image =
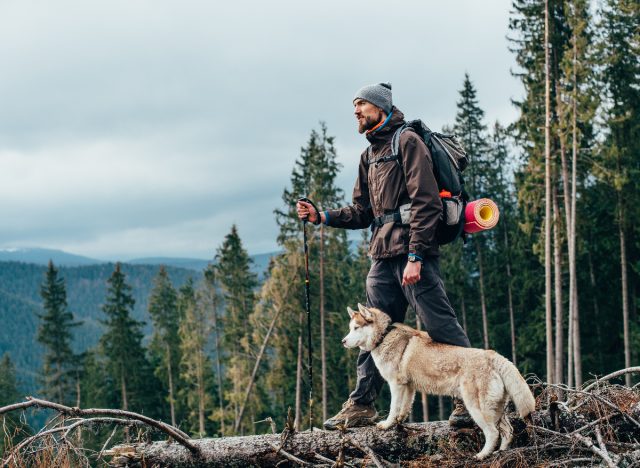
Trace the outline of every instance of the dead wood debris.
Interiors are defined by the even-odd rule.
[[[21,437],[6,449],[0,466],[36,465],[37,461],[46,459],[51,463],[65,457],[76,460],[76,465],[90,466],[90,460],[104,460],[104,455],[111,457],[110,466],[142,466],[152,458],[157,466],[220,466],[217,450],[225,450],[225,466],[249,466],[238,460],[238,465],[233,465],[232,439],[246,450],[254,450],[251,466],[384,467],[392,466],[415,467],[507,467],[640,466],[640,386],[627,387],[613,383],[613,379],[630,372],[639,372],[640,368],[632,368],[614,373],[594,381],[581,390],[535,381],[531,382],[537,401],[537,409],[526,423],[513,415],[514,440],[509,450],[497,452],[480,464],[472,458],[483,444],[483,437],[479,428],[450,432],[445,423],[434,423],[403,425],[387,431],[379,431],[374,428],[343,428],[335,432],[319,431],[296,433],[290,424],[281,433],[276,435],[274,422],[268,417],[272,434],[232,438],[194,440],[176,428],[134,413],[120,411],[72,408],[36,399],[0,408],[0,418],[11,411],[22,411],[30,407],[54,409],[59,413],[39,432]],[[139,437],[147,441],[150,431],[163,434],[175,442],[130,442],[110,447],[116,431],[111,432],[99,451],[91,451],[82,447],[82,440],[78,432],[104,424],[139,428]]]

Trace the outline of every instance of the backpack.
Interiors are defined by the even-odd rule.
[[[369,159],[368,164],[379,162],[396,160],[401,165],[399,142],[401,134],[406,131],[413,131],[424,141],[432,156],[434,174],[443,206],[443,211],[435,234],[439,245],[444,245],[454,241],[463,234],[465,208],[468,198],[464,188],[462,173],[467,166],[469,161],[463,148],[453,135],[447,135],[431,131],[421,120],[413,120],[406,123],[396,131],[392,138],[391,145],[392,154],[373,160]],[[391,215],[382,216],[380,220],[376,219],[377,224],[383,224],[387,222],[399,222],[403,224],[408,224],[409,211],[408,205],[401,206]]]

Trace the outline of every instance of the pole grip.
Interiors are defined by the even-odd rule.
[[[320,224],[321,220],[320,213],[317,207],[309,198],[305,197],[302,197],[297,200],[300,202],[305,202],[310,204],[313,208],[315,210],[318,222],[313,224]],[[307,222],[307,221],[306,217],[303,221]]]

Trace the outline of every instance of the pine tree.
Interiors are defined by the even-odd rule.
[[[176,427],[176,395],[179,382],[180,343],[178,332],[180,319],[177,306],[177,296],[165,267],[161,266],[154,283],[154,287],[151,293],[148,310],[154,325],[154,331],[150,347],[158,362],[154,372],[166,390],[170,411],[171,424]]]
[[[18,402],[20,395],[16,374],[15,366],[11,360],[9,354],[5,353],[0,360],[0,407]]]
[[[640,149],[640,90],[637,84],[640,73],[640,65],[637,58],[640,53],[638,26],[640,19],[640,6],[634,0],[607,0],[599,14],[602,18],[600,26],[601,34],[599,44],[602,73],[601,79],[606,93],[603,109],[607,132],[606,139],[599,152],[599,167],[597,171],[598,177],[614,188],[616,196],[616,218],[618,229],[620,268],[620,286],[623,322],[624,362],[625,367],[630,367],[632,359],[632,328],[629,295],[633,288],[629,287],[629,249],[634,247],[634,242],[628,242],[631,230],[627,220],[636,219],[639,209],[629,200],[636,200],[640,193],[637,174],[640,170],[639,157]],[[626,384],[631,385],[631,375],[626,375]]]
[[[158,410],[158,382],[154,377],[142,346],[142,323],[133,319],[131,315],[135,302],[132,295],[132,290],[125,280],[125,275],[122,271],[120,263],[116,263],[114,271],[108,281],[107,297],[102,309],[107,319],[102,322],[107,328],[100,340],[101,351],[106,359],[106,369],[117,385],[118,393],[116,400],[118,406],[124,410],[143,411],[148,414],[156,414]]]
[[[352,299],[349,294],[351,260],[345,230],[320,227],[313,228],[307,224],[311,294],[312,343],[316,370],[319,357],[321,371],[320,379],[315,371],[312,393],[315,402],[320,403],[320,407],[312,409],[314,417],[324,416],[338,408],[345,396],[344,389],[354,364],[343,350],[329,344],[338,342],[346,327],[345,303]],[[339,167],[333,137],[329,136],[325,125],[321,124],[320,131],[312,131],[306,145],[302,148],[291,175],[291,185],[283,191],[283,209],[275,211],[280,230],[278,241],[285,251],[284,255],[303,257],[302,225],[295,212],[295,204],[299,197],[306,196],[315,202],[320,210],[342,206],[344,197],[335,180]],[[308,420],[309,412],[307,393],[301,390],[309,390],[309,382],[305,382],[308,373],[303,371],[308,351],[306,331],[304,284],[304,267],[299,271],[300,287],[294,295],[294,301],[290,310],[285,310],[274,334],[274,344],[277,350],[277,359],[273,364],[274,377],[279,379],[284,390],[279,400],[284,406],[286,401],[296,400],[296,421]],[[327,370],[338,365],[345,370],[345,379],[330,378]],[[359,281],[364,284],[365,278],[361,277]],[[295,375],[295,381],[288,380]]]
[[[213,411],[212,396],[214,392],[212,366],[210,361],[208,345],[212,327],[211,312],[210,305],[200,299],[194,288],[193,281],[189,280],[180,290],[178,301],[181,319],[179,329],[181,355],[182,359],[180,365],[181,377],[184,382],[184,386],[181,392],[187,409],[186,426],[192,433],[196,433],[201,437],[214,430],[210,422],[208,425],[209,416]]]
[[[578,290],[578,274],[576,266],[579,252],[577,252],[578,223],[577,204],[579,196],[578,187],[582,182],[578,177],[579,159],[589,158],[593,141],[593,126],[592,122],[598,102],[595,86],[595,69],[593,47],[593,34],[588,2],[584,0],[571,0],[566,2],[567,18],[567,25],[570,31],[570,41],[560,62],[557,96],[558,116],[558,130],[560,142],[562,189],[564,204],[569,274],[568,362],[567,367],[568,381],[571,385],[574,377],[576,386],[582,385],[582,366]],[[570,169],[565,153],[569,153],[570,145],[571,165]],[[557,372],[558,380],[562,381],[562,372]]]
[[[225,351],[224,361],[226,370],[226,376],[231,385],[225,398],[231,404],[234,426],[244,431],[244,427],[239,419],[241,402],[250,377],[251,363],[247,356],[251,354],[251,345],[246,325],[255,305],[255,294],[254,290],[257,286],[257,277],[251,270],[252,261],[243,246],[236,226],[233,225],[230,232],[225,238],[216,255],[216,274],[221,290],[224,306],[222,347]]]
[[[67,309],[66,289],[64,279],[58,277],[58,271],[50,260],[40,292],[43,301],[44,314],[40,315],[41,322],[38,331],[37,339],[45,348],[42,376],[44,397],[63,404],[73,404],[77,400],[76,387],[78,376],[78,356],[72,351],[73,329],[81,323],[74,321],[73,314]]]
[[[553,303],[552,233],[558,234],[562,226],[552,220],[553,193],[557,193],[558,176],[556,170],[558,154],[563,154],[564,142],[558,130],[558,95],[560,74],[559,65],[569,43],[569,37],[564,0],[513,0],[514,13],[510,21],[510,28],[515,34],[510,40],[520,69],[516,74],[521,80],[525,89],[525,98],[515,102],[520,111],[520,116],[513,126],[517,140],[524,152],[524,166],[519,172],[518,196],[520,208],[519,213],[520,223],[527,237],[533,235],[534,253],[538,255],[544,268],[540,273],[543,281],[538,297],[544,297],[544,302],[528,306],[544,317],[547,357],[546,371],[548,380],[552,382],[557,378],[554,366],[561,354],[555,354],[554,347],[560,352],[564,349],[560,342],[563,336],[560,332],[555,335],[556,342],[554,346]],[[563,323],[562,310],[562,275],[555,274],[556,328]],[[556,272],[561,270],[561,254],[560,243],[563,239],[558,236],[555,250]],[[557,220],[564,219],[557,210]]]
[[[226,432],[225,421],[225,403],[223,393],[223,379],[222,362],[222,350],[220,346],[222,331],[218,314],[221,300],[218,288],[215,265],[209,264],[204,272],[204,280],[201,294],[202,300],[202,306],[208,309],[211,319],[211,324],[213,336],[213,350],[215,362],[215,367],[218,407],[217,413],[213,419],[220,421],[220,433],[224,434]]]
[[[469,75],[465,73],[463,87],[460,93],[460,99],[457,104],[458,110],[455,121],[454,130],[458,136],[470,159],[469,169],[465,175],[465,188],[472,200],[490,195],[488,191],[489,187],[488,181],[496,169],[489,164],[486,127],[483,121],[485,112],[479,107],[475,88],[470,80]],[[489,332],[487,312],[487,297],[485,283],[485,265],[484,254],[485,236],[482,234],[470,237],[475,250],[475,256],[478,274],[483,335],[483,344],[485,349],[489,349]],[[466,253],[470,253],[468,248]]]
[[[5,353],[0,360],[0,407],[16,403],[20,401],[20,393],[16,376],[16,369],[8,353]],[[10,438],[16,431],[18,424],[5,414],[0,417],[0,425],[3,429],[3,435],[0,439],[0,454],[4,453],[5,447],[5,439],[8,435]]]

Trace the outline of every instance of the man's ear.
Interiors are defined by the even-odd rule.
[[[347,311],[351,319],[352,317],[353,319],[353,317],[356,312],[354,311],[349,307],[347,307]]]
[[[358,303],[359,312],[367,322],[368,320],[369,322],[373,320],[373,314],[369,309],[362,305],[363,304]]]

